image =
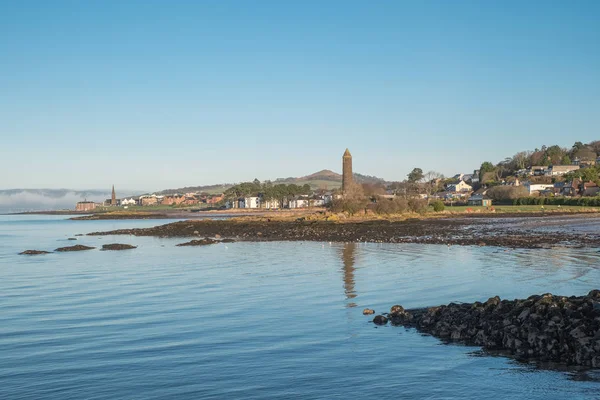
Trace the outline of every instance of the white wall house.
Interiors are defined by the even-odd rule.
[[[259,208],[260,206],[260,201],[259,197],[246,197],[240,200],[240,208]],[[242,204],[244,205],[242,207],[241,203]]]
[[[273,199],[271,200],[263,200],[262,203],[263,207],[269,209],[276,209],[281,208],[281,205],[279,200]]]
[[[550,166],[546,171],[546,175],[551,176],[558,176],[566,174],[580,169],[580,165],[557,165],[555,166]]]
[[[542,191],[547,190],[553,190],[554,186],[554,184],[533,184],[529,182],[524,182],[523,185],[528,191],[530,195],[533,193]]]
[[[459,182],[447,185],[447,191],[450,192],[465,192],[472,191],[472,186],[463,181],[459,181]]]
[[[309,207],[309,198],[307,197],[303,197],[297,196],[289,201],[288,206],[291,209],[300,208],[304,208]]]
[[[126,206],[131,205],[135,205],[139,202],[135,200],[137,199],[132,198],[126,199],[128,198],[125,198],[121,200],[121,205]]]

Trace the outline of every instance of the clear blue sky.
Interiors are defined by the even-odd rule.
[[[305,175],[324,168],[341,171],[341,155],[347,146],[354,155],[354,171],[401,181],[413,167],[450,174],[471,171],[486,160],[497,162],[521,150],[556,144],[567,147],[600,138],[600,1],[348,1],[149,1],[0,1],[0,188],[32,187],[104,188],[114,183],[118,187],[149,190],[204,184]]]

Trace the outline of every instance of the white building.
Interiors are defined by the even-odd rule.
[[[264,208],[271,209],[277,209],[281,208],[281,206],[280,201],[276,199],[266,200],[263,199],[262,204]]]
[[[547,190],[553,190],[554,186],[554,184],[533,184],[530,182],[527,182],[523,183],[523,187],[525,187],[530,195],[533,193],[542,191]]]
[[[546,171],[546,175],[551,176],[558,176],[566,174],[570,172],[576,171],[580,169],[580,165],[557,165],[555,166],[550,166]]]
[[[453,193],[460,192],[467,192],[472,191],[472,186],[471,186],[464,181],[459,181],[459,182],[451,184],[448,185],[446,190],[449,192],[455,192]]]
[[[121,200],[121,205],[124,206],[134,205],[138,204],[138,201],[136,199],[132,198],[125,198]]]
[[[291,209],[300,208],[304,208],[309,207],[310,203],[309,202],[309,198],[306,196],[297,196],[295,197],[289,201],[288,206]]]
[[[259,197],[258,197],[252,196],[254,197],[248,197],[242,198],[239,200],[240,204],[239,203],[239,208],[245,208],[249,209],[256,208],[260,208],[260,201]]]

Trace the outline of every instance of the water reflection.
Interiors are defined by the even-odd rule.
[[[343,274],[344,288],[347,300],[354,299],[357,295],[355,291],[355,279],[354,275],[355,271],[356,253],[357,243],[346,243],[342,250],[341,255],[343,266],[342,270]],[[352,302],[348,302],[347,307],[356,307],[356,303]]]

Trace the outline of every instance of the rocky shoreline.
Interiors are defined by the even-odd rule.
[[[125,235],[167,237],[220,237],[234,239],[238,241],[308,241],[341,242],[412,243],[489,246],[497,246],[513,248],[548,248],[554,246],[583,247],[600,247],[600,235],[596,233],[558,232],[547,231],[535,233],[536,224],[545,219],[531,217],[520,219],[478,219],[461,218],[412,220],[400,221],[375,220],[355,222],[337,222],[317,220],[272,220],[267,219],[195,220],[181,221],[149,228],[137,229],[122,229],[105,232],[92,232],[87,235]],[[524,220],[530,226],[522,226]]]
[[[385,325],[389,321],[392,325],[410,327],[448,342],[454,342],[477,346],[489,351],[502,351],[522,361],[538,361],[597,368],[600,368],[600,290],[592,290],[585,296],[558,296],[550,294],[534,295],[526,299],[502,300],[496,296],[484,302],[464,303],[452,303],[435,307],[407,310],[399,305],[392,306],[390,312],[375,316],[373,322],[378,325]]]

